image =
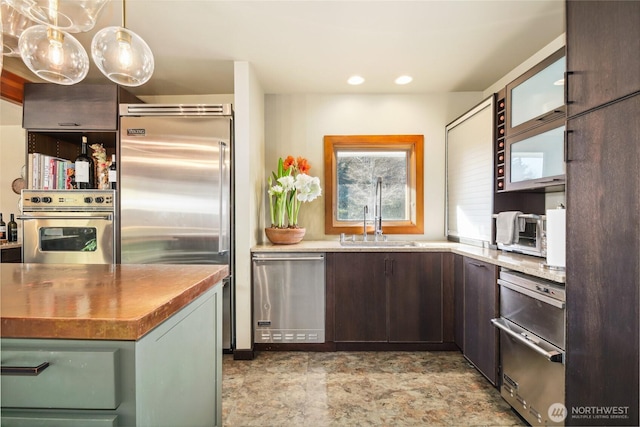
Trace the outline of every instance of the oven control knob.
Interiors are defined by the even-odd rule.
[[[104,198],[102,197],[96,197],[95,200],[96,203],[102,203],[104,202]]]
[[[52,198],[50,197],[43,197],[42,200],[43,203],[50,203],[52,202]]]
[[[31,197],[31,202],[34,203],[38,203],[40,202],[40,198],[38,197]]]
[[[85,197],[84,200],[85,203],[91,203],[93,202],[93,198],[91,197]]]

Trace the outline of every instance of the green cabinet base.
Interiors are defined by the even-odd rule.
[[[65,354],[77,359],[66,364],[53,364],[36,377],[2,375],[1,382],[1,427],[28,426],[136,426],[141,427],[220,426],[222,422],[222,284],[217,284],[137,341],[26,339],[1,339],[2,366],[23,364],[41,357]],[[53,378],[57,382],[55,394],[77,396],[75,402],[60,403],[55,398],[44,396],[34,400],[40,386]],[[96,399],[90,397],[104,381],[117,386],[118,390],[108,390],[107,397],[103,393]],[[84,378],[84,382],[67,382],[68,378]],[[117,399],[117,406],[109,398]]]

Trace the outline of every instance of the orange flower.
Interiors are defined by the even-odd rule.
[[[296,162],[293,156],[287,156],[287,157],[283,163],[284,170],[288,170],[289,168],[293,166],[295,169],[296,163]]]
[[[307,160],[308,159],[306,159],[302,157],[298,157],[297,160],[297,166],[299,173],[308,174],[309,171],[311,167]]]

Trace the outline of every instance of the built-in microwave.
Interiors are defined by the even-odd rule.
[[[506,139],[505,156],[505,191],[543,189],[549,191],[564,190],[565,178],[565,120],[562,118]]]

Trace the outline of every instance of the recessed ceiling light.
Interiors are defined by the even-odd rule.
[[[413,79],[412,77],[407,75],[404,75],[397,78],[396,77],[395,83],[399,85],[402,85],[410,83]]]
[[[554,85],[559,86],[564,86],[564,78],[563,78],[561,79],[560,79],[554,82]]]
[[[357,75],[353,75],[355,76],[351,76],[348,80],[348,83],[351,85],[359,85],[361,84],[366,80],[362,77]]]

